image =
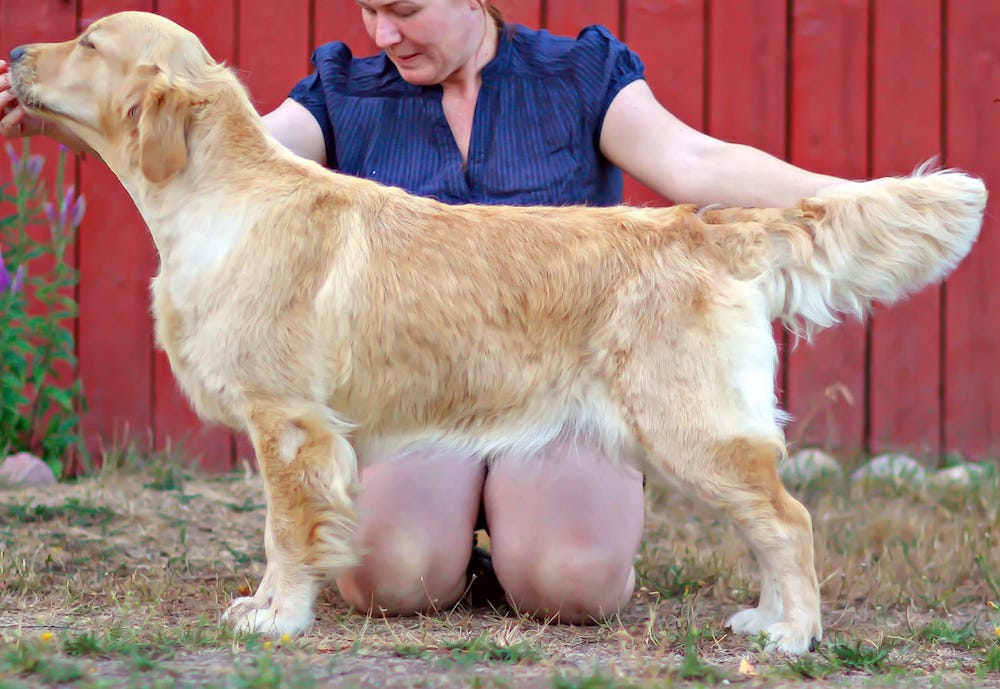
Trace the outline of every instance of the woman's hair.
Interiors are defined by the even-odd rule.
[[[502,28],[504,24],[504,19],[501,10],[489,0],[481,0],[481,4],[485,12],[491,17],[498,28]]]

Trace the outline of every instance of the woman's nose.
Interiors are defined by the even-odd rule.
[[[394,21],[390,18],[382,16],[377,16],[375,20],[375,30],[373,39],[377,47],[382,49],[400,42],[401,36],[399,31]]]

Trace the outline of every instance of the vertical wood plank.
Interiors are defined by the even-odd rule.
[[[317,46],[330,41],[341,41],[350,46],[353,56],[365,56],[379,53],[378,49],[368,35],[363,24],[360,6],[353,0],[326,0],[315,3],[315,15],[313,24],[312,45]]]
[[[646,69],[646,81],[661,104],[681,120],[698,129],[704,129],[705,123],[705,0],[625,0],[624,24],[621,30],[622,37],[632,50],[642,58]],[[625,182],[624,198],[626,203],[635,204],[666,205],[670,202],[627,175]]]
[[[310,73],[310,35],[309,0],[288,0],[280,4],[265,0],[241,0],[238,30],[238,54],[236,58],[241,77],[247,85],[255,105],[260,113],[267,113],[279,105],[298,81]]]
[[[941,152],[941,9],[939,1],[914,3],[910,0],[874,0],[873,7],[872,161],[871,176],[901,175],[911,172],[917,164]],[[907,450],[934,464],[940,457],[941,415],[940,339],[941,333],[940,287],[931,287],[893,307],[876,306],[870,325],[869,448],[876,452]]]
[[[72,37],[76,30],[76,11],[74,5],[63,0],[0,0],[0,46],[4,61],[8,59],[9,50],[18,45],[35,42],[65,40]]]
[[[751,3],[740,0],[714,0],[710,7],[708,23],[708,61],[706,131],[715,137],[756,147],[782,159],[787,158],[787,26],[788,0],[761,0]],[[779,348],[779,369],[775,375],[779,402],[784,406],[784,364],[787,337],[782,325],[774,326],[774,336]]]
[[[139,450],[149,449],[152,429],[152,328],[150,314],[149,280],[155,271],[155,253],[148,232],[131,199],[101,160],[91,155],[81,163],[81,187],[87,202],[87,211],[79,233],[79,368],[89,406],[83,418],[91,449],[99,451],[134,443]],[[152,10],[152,3],[121,0],[80,0],[81,29],[102,16],[121,10]]]
[[[235,24],[236,0],[215,0],[209,3],[192,0],[155,0],[154,6],[157,13],[174,21],[196,34],[201,40],[212,57],[232,65],[235,57]]]
[[[511,23],[522,24],[532,28],[538,28],[542,25],[544,0],[493,0],[494,4],[502,12],[506,22]]]
[[[761,0],[751,3],[741,0],[713,0],[709,16],[707,132],[716,137],[757,147],[783,159],[786,154],[786,48],[787,0]]]
[[[821,0],[796,0],[793,5],[792,20],[790,155],[792,162],[804,168],[851,178],[867,176],[868,0],[841,0],[835,4]],[[864,325],[845,323],[819,334],[812,344],[801,343],[788,354],[787,380],[787,408],[796,417],[787,434],[791,441],[835,447],[848,452],[863,449],[865,430],[865,391],[866,339]]]
[[[616,35],[620,35],[620,17],[618,2],[610,0],[547,0],[545,7],[545,26],[551,33],[560,35],[575,36],[586,26],[597,24],[607,28]]]
[[[233,434],[226,428],[206,424],[196,415],[175,379],[165,353],[157,348],[154,354],[153,375],[154,390],[153,403],[155,446],[157,450],[166,450],[179,453],[185,460],[195,462],[203,469],[210,471],[225,471],[233,467]],[[232,64],[235,60],[236,36],[236,11],[235,0],[202,3],[191,0],[159,0],[156,6],[158,13],[175,21],[199,36],[211,55],[217,60]]]
[[[947,0],[946,86],[946,163],[981,176],[994,194],[986,213],[986,224],[973,252],[945,284],[945,328],[944,443],[946,451],[960,451],[971,457],[1000,457],[1000,282],[997,278],[996,260],[1000,253],[1000,226],[996,196],[1000,183],[1000,45],[996,34],[1000,23],[1000,3],[971,0]]]

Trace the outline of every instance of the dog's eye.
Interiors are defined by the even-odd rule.
[[[95,46],[89,37],[81,37],[79,41],[79,45],[84,48],[91,50],[95,49]]]
[[[135,119],[141,113],[141,108],[140,104],[135,104],[129,108],[127,115],[129,119]]]

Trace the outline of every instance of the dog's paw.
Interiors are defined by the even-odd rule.
[[[763,630],[767,637],[766,650],[772,652],[777,652],[792,655],[799,655],[816,650],[823,634],[818,625],[804,625],[785,622],[780,622],[768,626]]]
[[[726,624],[734,633],[753,636],[782,620],[780,612],[757,607],[746,609],[734,614],[727,620]]]
[[[255,597],[242,597],[234,600],[222,616],[222,622],[238,633],[259,633],[270,636],[297,635],[307,630],[311,625],[314,619],[311,605],[284,606],[280,609],[272,603],[268,605],[261,605]]]

